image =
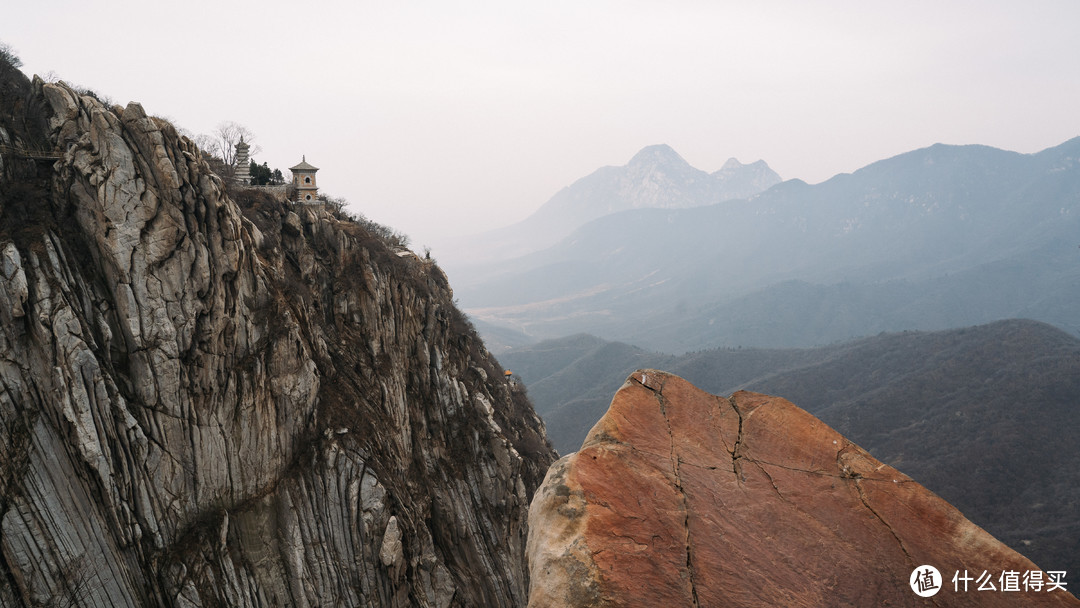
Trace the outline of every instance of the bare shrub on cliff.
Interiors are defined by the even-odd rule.
[[[370,234],[392,248],[407,249],[411,239],[405,234],[370,219],[358,212],[352,212],[347,209],[348,201],[342,197],[323,195],[321,197],[325,206],[337,219],[357,224]]]
[[[205,134],[198,134],[194,135],[188,135],[188,136],[204,154],[213,155],[216,148],[216,141],[212,136]]]
[[[90,88],[74,84],[69,86],[71,86],[75,92],[82,96],[87,96],[92,98],[99,102],[106,107],[111,107],[117,104],[114,99]]]
[[[0,41],[0,61],[10,67],[16,69],[20,68],[23,64],[21,59],[17,54],[11,45]]]
[[[345,210],[347,202],[344,198],[330,195],[322,195],[322,199],[325,206],[334,216],[340,219],[347,219],[351,221],[355,221],[354,217]]]
[[[254,134],[249,128],[232,121],[224,121],[218,125],[211,134],[197,134],[189,137],[196,145],[202,153],[214,173],[227,180],[235,174],[236,152],[236,145],[242,137],[249,145],[256,139]],[[251,157],[258,153],[262,150],[259,146],[252,146],[250,152]]]
[[[260,152],[261,148],[252,144],[255,139],[254,133],[249,128],[232,121],[224,121],[217,126],[210,137],[212,147],[209,151],[222,159],[225,164],[231,167],[235,165],[236,157],[236,145],[242,138],[247,144],[252,145],[250,155],[254,156]]]

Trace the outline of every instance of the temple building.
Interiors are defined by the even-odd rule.
[[[316,180],[315,175],[319,169],[306,162],[306,157],[302,157],[302,161],[297,165],[290,168],[292,174],[293,184],[297,190],[297,201],[304,203],[312,203],[318,200]]]

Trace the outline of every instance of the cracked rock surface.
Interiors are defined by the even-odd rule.
[[[65,85],[20,80],[0,70],[0,139],[51,155],[44,162],[4,152],[0,180],[0,606],[522,606],[526,601],[525,545],[529,499],[554,455],[524,394],[509,383],[459,310],[443,272],[365,226],[318,207],[299,207],[248,191],[230,192],[193,143],[137,104],[110,107]]]
[[[616,394],[606,415],[592,429],[580,450],[554,463],[531,505],[528,549],[531,580],[529,606],[747,606],[1080,606],[1079,600],[1065,592],[953,592],[952,575],[958,570],[978,574],[1038,570],[1037,566],[964,518],[955,508],[895,469],[880,462],[811,415],[783,399],[742,391],[727,398],[708,394],[680,378],[651,369],[634,372]],[[913,569],[928,563],[946,575],[942,591],[932,598],[918,598],[907,584]]]

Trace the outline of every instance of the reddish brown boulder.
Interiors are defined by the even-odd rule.
[[[554,464],[531,506],[529,548],[531,585],[529,606],[728,606],[732,607],[889,606],[1080,606],[1080,601],[1063,590],[1047,591],[1060,575],[1044,571],[970,522],[951,505],[895,469],[880,462],[811,415],[783,399],[744,391],[727,398],[707,394],[680,378],[650,369],[632,373],[579,451]],[[919,597],[909,585],[909,577],[920,565],[933,565],[942,575],[934,581],[940,589],[932,598]]]

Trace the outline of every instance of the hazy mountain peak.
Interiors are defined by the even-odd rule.
[[[769,188],[781,182],[782,178],[762,159],[745,165],[734,157],[730,157],[720,169],[710,175],[723,184],[730,198],[748,198]]]
[[[629,161],[628,166],[633,167],[643,165],[659,165],[663,166],[678,165],[686,167],[691,167],[676,151],[666,144],[656,144],[645,147],[641,150]]]
[[[721,170],[711,174],[692,166],[667,144],[655,144],[641,148],[626,165],[602,167],[562,189],[533,214],[518,224],[492,233],[484,244],[473,238],[468,246],[477,258],[504,260],[549,247],[588,222],[610,214],[633,209],[680,209],[713,205],[725,201],[750,198],[780,182],[781,178],[762,161],[744,165],[733,159]]]
[[[731,171],[739,169],[745,166],[744,164],[740,162],[737,158],[731,156],[724,164],[719,171]]]

